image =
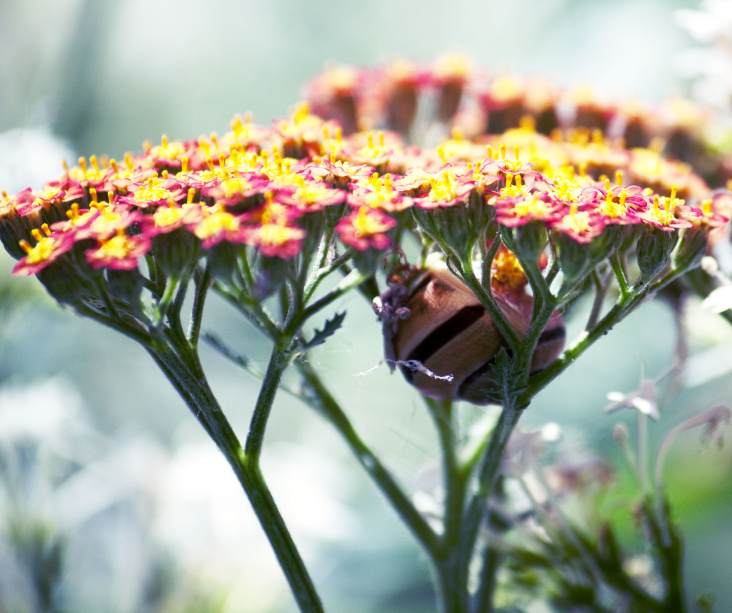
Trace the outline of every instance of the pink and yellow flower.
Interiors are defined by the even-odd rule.
[[[389,248],[392,242],[386,233],[396,225],[396,221],[386,214],[376,209],[361,207],[359,209],[340,219],[336,227],[342,242],[359,251],[363,251],[370,248],[381,250]]]

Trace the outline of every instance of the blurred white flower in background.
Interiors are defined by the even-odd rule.
[[[0,611],[99,610],[124,613],[148,610],[189,611],[193,601],[204,610],[270,612],[289,605],[290,597],[275,558],[227,462],[208,440],[185,443],[172,452],[144,435],[104,437],[93,427],[77,392],[64,380],[52,380],[0,389]],[[301,443],[273,444],[266,452],[263,465],[276,500],[309,564],[317,567],[320,545],[342,540],[358,531],[358,518],[346,500],[354,493],[346,470],[312,440]]]
[[[62,171],[62,159],[71,163],[76,159],[69,145],[51,134],[46,128],[17,128],[0,134],[0,186],[9,193],[14,194],[28,187],[39,189],[47,182],[49,177],[60,175]]]
[[[237,481],[224,458],[209,441],[181,445],[171,458],[157,494],[153,534],[189,572],[197,575],[204,581],[228,585],[230,589],[223,611],[272,611],[291,600],[273,553]],[[345,501],[353,492],[349,484],[348,471],[337,463],[326,451],[319,451],[317,441],[305,441],[301,444],[275,442],[264,452],[263,465],[266,477],[278,506],[308,565],[317,565],[318,544],[342,540],[355,532],[358,526],[357,515]]]
[[[704,0],[701,4],[701,10],[684,9],[675,12],[676,22],[703,46],[688,49],[678,57],[678,66],[682,76],[693,79],[692,96],[699,101],[712,106],[726,114],[728,119],[732,118],[732,0]]]

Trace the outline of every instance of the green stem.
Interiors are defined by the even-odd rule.
[[[205,301],[209,289],[212,281],[211,268],[207,265],[201,275],[196,277],[195,284],[195,292],[188,333],[188,339],[192,347],[197,347],[199,339]]]
[[[653,294],[669,283],[678,276],[678,272],[672,271],[651,285],[646,285],[633,289],[625,296],[621,295],[618,301],[608,313],[590,331],[585,331],[579,340],[571,347],[565,350],[562,357],[532,377],[526,388],[519,396],[517,406],[521,407],[528,403],[538,392],[562,372],[587,349],[645,300],[648,296]]]
[[[245,452],[204,378],[193,376],[186,364],[165,346],[150,343],[145,347],[184,400],[193,414],[201,424],[226,458],[237,477],[271,545],[299,607],[302,612],[322,612],[323,607],[311,579],[264,479],[258,464],[258,453],[251,458]],[[271,405],[274,395],[269,392],[272,387],[272,379],[278,380],[278,374],[269,370],[255,408],[255,416],[268,411],[267,402]]]
[[[303,377],[308,394],[309,392],[308,404],[320,410],[339,432],[359,462],[431,558],[435,556],[440,546],[438,537],[423,517],[419,514],[410,500],[388,471],[360,437],[338,403],[322,382],[313,368],[307,361],[300,359],[295,361],[296,367]]]
[[[657,552],[660,573],[666,583],[662,606],[658,609],[664,613],[685,613],[688,609],[684,592],[683,571],[683,545],[668,516],[668,502],[663,499],[655,506],[650,495],[644,498],[643,505],[643,510],[649,530],[651,541]],[[661,528],[664,524],[669,529],[667,533]],[[656,506],[660,509],[658,516],[655,511]],[[660,492],[657,496],[663,496]]]
[[[443,402],[425,398],[437,431],[442,453],[443,484],[445,496],[441,555],[432,561],[436,566],[440,598],[443,613],[460,612],[467,613],[469,604],[467,577],[463,572],[459,547],[460,533],[462,525],[467,482],[466,476],[462,470],[457,456],[455,424],[451,403],[447,401]]]
[[[279,332],[279,329],[275,323],[273,317],[264,307],[261,303],[248,297],[243,290],[231,291],[231,288],[219,282],[214,282],[213,289],[230,304],[242,314],[265,335],[270,338],[275,338]]]
[[[504,339],[507,341],[512,351],[518,352],[520,344],[520,338],[496,303],[493,297],[476,278],[472,268],[472,264],[468,259],[460,262],[462,275],[463,279],[479,300],[495,323]],[[490,287],[489,282],[486,282],[488,287]]]
[[[617,252],[610,257],[610,262],[618,284],[621,296],[621,298],[626,298],[630,292],[626,274],[620,254]]]
[[[319,266],[312,277],[304,287],[303,295],[305,303],[309,302],[317,288],[325,278],[344,264],[351,257],[351,250],[348,249],[326,266],[324,261],[324,257],[327,251],[327,248],[319,260]],[[328,238],[328,243],[331,241]]]
[[[517,409],[515,404],[506,402],[491,435],[490,440],[481,464],[477,478],[476,488],[469,500],[465,514],[458,544],[461,557],[461,574],[467,578],[471,561],[473,557],[480,527],[485,518],[488,501],[499,476],[502,457],[511,434],[523,412]]]
[[[367,280],[367,276],[357,270],[351,270],[338,284],[333,290],[315,302],[305,308],[301,317],[297,319],[297,329],[309,317],[321,310],[346,293],[359,286]]]
[[[248,461],[254,465],[258,465],[266,427],[277,389],[281,380],[282,375],[288,364],[284,351],[289,347],[290,342],[282,343],[275,341],[269,363],[255,407],[245,445],[245,453]]]
[[[563,356],[530,378],[527,388],[519,397],[520,402],[527,402],[573,363],[576,358],[597,340],[603,336],[612,326],[620,320],[614,308],[593,330],[584,333],[578,341],[571,347],[565,350]]]
[[[591,275],[593,283],[595,287],[595,293],[591,310],[585,329],[589,330],[596,326],[598,320],[607,294],[608,284],[606,280],[600,279],[599,274],[594,269]]]
[[[495,610],[493,600],[497,584],[498,571],[504,556],[500,549],[489,542],[484,545],[481,557],[481,566],[478,583],[478,588],[475,594],[472,610],[476,613],[491,613]],[[489,535],[502,529],[505,525],[495,512],[488,512],[487,525]],[[497,493],[500,489],[500,478],[495,487]]]

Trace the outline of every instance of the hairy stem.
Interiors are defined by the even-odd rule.
[[[251,457],[244,451],[236,435],[218,404],[205,378],[194,376],[190,369],[178,356],[163,345],[149,344],[146,348],[230,464],[252,507],[272,547],[301,612],[323,612],[323,606],[296,546],[275,503],[260,469],[258,461],[259,446],[255,446],[256,453]],[[257,432],[263,436],[262,412],[267,415],[274,396],[272,392],[280,373],[268,370],[255,409]],[[255,437],[260,445],[262,437]]]

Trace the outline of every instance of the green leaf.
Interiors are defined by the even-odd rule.
[[[502,405],[507,399],[515,397],[525,387],[516,383],[520,380],[521,371],[518,367],[518,358],[503,346],[496,355],[491,374],[488,378],[490,384],[488,389],[490,399]]]
[[[233,363],[245,369],[249,366],[249,360],[243,355],[236,352],[227,345],[215,334],[208,332],[203,335],[203,340],[227,359]]]
[[[300,348],[302,351],[306,351],[323,343],[339,329],[342,325],[346,315],[345,311],[335,314],[331,319],[327,319],[322,330],[315,329],[314,337],[310,341],[304,342]]]

